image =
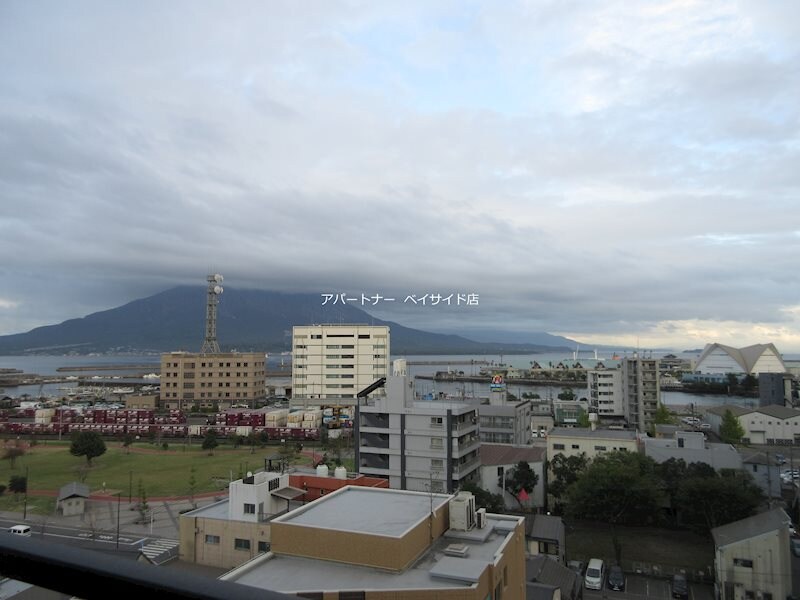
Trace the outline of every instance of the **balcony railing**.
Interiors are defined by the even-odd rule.
[[[204,577],[172,569],[143,564],[97,552],[36,539],[0,534],[0,572],[7,577],[88,600],[113,598],[137,597],[182,600],[252,600],[255,596],[262,600],[290,600],[297,597]]]

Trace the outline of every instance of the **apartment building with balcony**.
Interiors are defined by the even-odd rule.
[[[266,395],[266,358],[264,353],[257,352],[247,353],[228,352],[224,353],[205,353],[172,352],[161,354],[160,398],[161,408],[170,409],[215,408],[219,410],[229,409],[233,404],[245,404],[254,407],[256,401],[264,399]]]
[[[587,396],[590,406],[596,408],[600,419],[606,418],[623,417],[625,413],[621,369],[614,368],[612,369],[600,369],[587,371]]]
[[[480,457],[480,443],[477,406],[459,402],[421,401],[416,398],[412,379],[406,373],[404,361],[395,361],[395,373],[387,378],[384,397],[375,398],[357,407],[355,423],[356,467],[361,474],[389,479],[391,488],[416,491],[451,492],[458,489],[463,482],[474,482],[479,479]]]
[[[659,380],[659,359],[647,358],[635,355],[631,358],[623,358],[620,365],[622,384],[624,415],[630,427],[634,427],[640,432],[648,432],[655,423],[655,415],[661,398]]]
[[[300,404],[306,399],[318,401],[343,398],[354,402],[357,393],[388,373],[390,350],[389,327],[360,324],[322,324],[293,327],[292,358],[292,385],[293,403]],[[377,390],[374,395],[381,395],[381,391]]]

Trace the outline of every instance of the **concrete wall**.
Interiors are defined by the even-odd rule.
[[[717,549],[716,557],[717,580],[722,590],[727,582],[737,587],[742,595],[745,591],[771,593],[774,600],[786,598],[792,591],[790,550],[788,529],[784,528]],[[742,565],[741,560],[752,560],[752,567]]]
[[[270,543],[270,523],[255,524],[247,522],[181,516],[180,521],[180,560],[222,568],[233,568],[249,560],[257,555],[259,542]],[[236,538],[249,540],[250,546],[249,550],[235,549]],[[208,543],[205,536],[218,536],[219,543]]]

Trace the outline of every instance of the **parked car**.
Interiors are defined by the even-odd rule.
[[[702,430],[709,430],[711,429],[711,425],[712,424],[703,422],[704,423],[701,423],[697,426]]]
[[[585,564],[583,561],[575,560],[571,560],[567,562],[567,567],[571,569],[581,577],[583,577],[584,573]]]
[[[584,584],[587,589],[600,590],[602,589],[605,573],[604,563],[602,559],[593,558],[589,561],[584,578]]]
[[[672,598],[681,598],[683,599],[688,598],[688,583],[685,576],[680,574],[675,574],[672,579],[671,588],[671,594]]]
[[[608,572],[607,587],[612,590],[617,591],[625,591],[625,584],[626,582],[623,570],[620,565],[614,565],[609,568]]]

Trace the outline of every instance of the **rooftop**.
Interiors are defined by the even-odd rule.
[[[539,515],[530,515],[526,516],[526,536],[534,539],[543,540],[557,540],[563,548],[565,541],[565,527],[561,518],[557,516],[545,515],[537,514]]]
[[[638,439],[638,433],[634,430],[616,430],[602,429],[592,430],[588,428],[569,428],[559,427],[551,430],[548,434],[548,438],[555,437],[573,438],[608,439],[627,440],[634,441]]]
[[[330,592],[338,590],[439,589],[471,587],[488,564],[492,565],[520,518],[500,515],[487,515],[487,528],[465,532],[446,532],[409,568],[401,572],[337,562],[269,553],[258,557],[222,577],[226,580],[263,589],[282,590],[286,592],[308,592],[324,590]],[[463,558],[445,555],[445,550],[451,543],[467,547],[467,556]],[[425,499],[429,510],[429,494],[421,494]],[[393,513],[387,508],[383,514],[388,515]],[[351,512],[359,517],[357,508]]]
[[[491,444],[481,443],[481,463],[486,466],[515,464],[521,461],[528,462],[541,462],[543,459],[547,448],[506,444]]]
[[[407,531],[429,516],[432,511],[447,503],[451,496],[444,494],[433,494],[376,488],[368,488],[348,486],[326,497],[324,502],[319,501],[306,505],[275,519],[275,522],[329,529],[394,537],[400,537]]]
[[[737,417],[754,411],[754,409],[735,405],[722,405],[724,406],[719,406],[708,408],[706,412],[709,413],[721,416],[725,415],[726,411],[730,410],[733,415]]]
[[[782,508],[777,508],[711,530],[712,536],[717,547],[725,546],[765,534],[780,529],[789,527],[791,520]]]

